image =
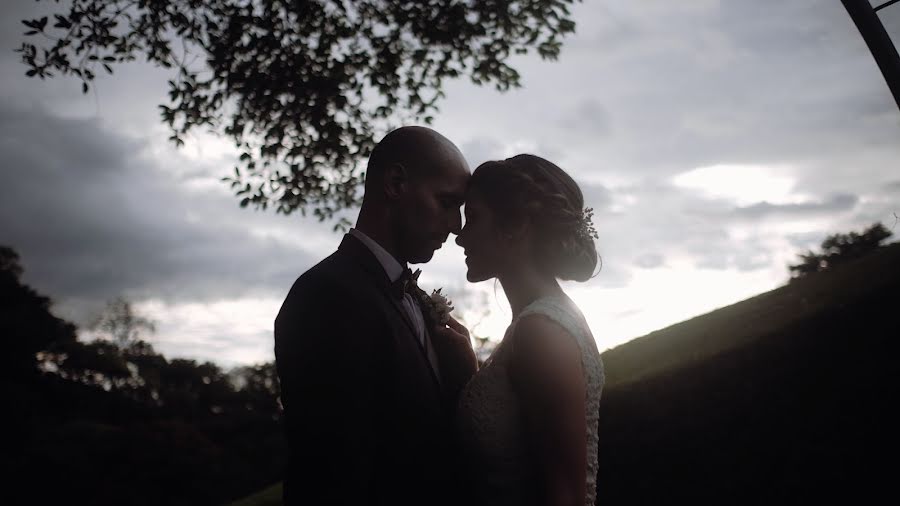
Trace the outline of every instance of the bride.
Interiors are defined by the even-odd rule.
[[[603,365],[593,336],[580,310],[561,288],[559,280],[586,281],[592,277],[598,258],[594,242],[597,235],[591,222],[592,210],[584,208],[583,194],[573,179],[555,164],[536,156],[523,154],[501,161],[489,161],[477,167],[470,180],[465,202],[465,225],[456,241],[466,251],[467,279],[473,283],[497,277],[507,297],[514,317],[502,340],[480,370],[462,364],[455,374],[471,374],[460,396],[456,416],[464,471],[471,496],[467,504],[488,505],[594,505],[596,495],[598,427],[598,408],[604,380]],[[463,348],[468,342],[468,331],[453,319],[448,328],[438,329],[435,346]]]

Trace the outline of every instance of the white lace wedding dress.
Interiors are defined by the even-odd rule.
[[[463,454],[463,465],[472,495],[472,504],[497,506],[506,505],[522,506],[532,504],[537,500],[534,484],[538,483],[534,460],[529,455],[524,439],[524,428],[518,399],[508,375],[510,355],[508,343],[520,318],[532,314],[540,314],[562,326],[579,344],[586,387],[585,412],[587,432],[587,487],[584,505],[595,504],[598,461],[598,409],[604,381],[604,368],[595,342],[581,312],[566,297],[542,297],[528,306],[511,322],[502,340],[485,364],[468,383],[461,394],[457,415],[457,427]]]

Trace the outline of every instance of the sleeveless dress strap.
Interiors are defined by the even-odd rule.
[[[535,314],[545,316],[562,327],[571,335],[580,341],[585,335],[584,329],[585,325],[582,318],[574,313],[574,309],[566,307],[564,300],[556,297],[546,297],[537,300],[528,306],[517,316],[516,321],[526,316]]]

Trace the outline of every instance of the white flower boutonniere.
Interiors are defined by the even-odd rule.
[[[441,293],[441,288],[433,290],[429,298],[429,306],[428,310],[433,321],[438,322],[442,325],[446,325],[449,321],[450,315],[454,308],[450,299]]]
[[[419,288],[416,282],[422,270],[417,269],[412,276],[415,297],[420,306],[423,311],[423,316],[430,322],[431,327],[444,326],[449,322],[450,314],[454,309],[452,302],[445,294],[441,293],[442,288],[435,289],[429,296],[423,289]]]

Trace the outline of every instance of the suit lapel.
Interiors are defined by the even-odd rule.
[[[400,301],[395,298],[391,292],[391,283],[382,265],[366,245],[350,234],[345,235],[337,251],[343,251],[357,260],[375,281],[382,294],[397,313],[408,329],[408,337],[413,340],[416,347],[419,351],[420,355],[426,366],[439,393],[441,392],[440,382],[429,360],[425,349],[418,338],[415,326]]]
[[[428,357],[427,352],[422,343],[419,339],[414,325],[411,321],[407,312],[403,306],[387,291],[386,296],[390,301],[395,309],[400,315],[409,330],[409,334],[415,342],[415,345],[424,361],[427,368],[431,374],[433,382],[440,392],[440,381]],[[425,330],[426,338],[430,337],[427,327]]]
[[[399,314],[403,320],[413,337],[415,337],[415,340],[418,344],[417,332],[414,324],[411,320],[409,315],[406,310],[402,305],[400,301],[393,297],[393,295],[389,292],[385,294],[387,299],[388,299],[393,307]]]

